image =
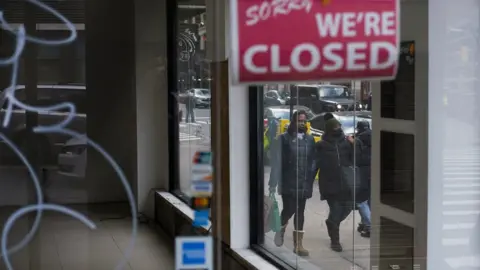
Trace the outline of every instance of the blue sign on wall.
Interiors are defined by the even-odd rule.
[[[202,242],[193,242],[189,243],[187,242],[182,244],[182,263],[185,265],[192,265],[205,264],[206,260],[205,248],[206,244]]]
[[[209,236],[193,236],[191,237],[177,237],[176,240],[175,250],[176,264],[176,270],[197,269],[202,269],[213,270],[213,265],[212,238]]]

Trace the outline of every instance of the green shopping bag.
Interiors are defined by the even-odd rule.
[[[280,213],[277,200],[276,199],[274,193],[270,193],[270,196],[269,196],[272,203],[271,210],[270,219],[270,227],[273,232],[279,232],[281,229],[281,224]]]

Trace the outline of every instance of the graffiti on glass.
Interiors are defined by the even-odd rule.
[[[10,66],[12,70],[9,86],[2,93],[6,97],[7,103],[4,120],[2,124],[5,128],[9,126],[12,115],[13,108],[16,107],[31,112],[42,113],[53,112],[63,110],[68,110],[68,116],[61,122],[54,125],[46,126],[38,126],[34,127],[33,132],[38,133],[53,133],[69,135],[74,138],[81,138],[86,140],[88,144],[102,155],[114,169],[119,177],[126,191],[131,209],[132,219],[132,229],[130,243],[126,250],[126,255],[124,259],[118,263],[116,269],[123,269],[133,250],[137,233],[137,215],[133,193],[123,172],[119,166],[109,154],[99,145],[84,135],[69,129],[65,127],[71,122],[75,115],[76,109],[73,103],[68,102],[42,107],[33,106],[20,102],[15,96],[15,92],[17,88],[18,66],[19,68],[20,57],[24,50],[27,42],[35,43],[41,46],[59,46],[71,43],[76,39],[77,35],[74,25],[61,14],[47,5],[37,0],[27,0],[28,3],[34,5],[57,18],[66,26],[70,33],[68,38],[54,40],[50,39],[44,39],[29,35],[26,31],[23,25],[16,28],[9,24],[6,20],[2,11],[0,9],[0,25],[3,30],[8,32],[16,37],[16,44],[14,53],[10,56],[4,59],[0,59],[0,66]],[[96,225],[84,215],[70,208],[55,204],[46,204],[42,193],[38,176],[30,163],[18,147],[4,134],[0,132],[0,140],[4,141],[20,159],[26,166],[32,179],[35,189],[37,199],[36,204],[25,206],[16,211],[9,217],[4,226],[1,237],[1,252],[6,268],[10,270],[13,269],[9,256],[27,246],[34,236],[38,229],[42,218],[42,213],[46,210],[59,212],[70,216],[82,222],[91,229],[95,229]],[[12,247],[8,249],[8,236],[15,222],[20,218],[30,212],[36,212],[36,216],[31,229],[21,241]]]

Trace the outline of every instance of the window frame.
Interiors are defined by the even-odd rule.
[[[288,264],[273,253],[269,251],[261,245],[265,237],[264,230],[263,206],[264,194],[264,177],[263,144],[263,133],[264,129],[263,125],[264,107],[263,103],[264,102],[263,86],[251,85],[248,87],[249,95],[249,103],[248,107],[249,121],[249,154],[250,200],[249,204],[250,218],[249,226],[250,228],[250,248],[270,263],[280,269],[285,269],[292,270],[296,268]]]
[[[168,108],[168,147],[169,151],[168,155],[169,159],[169,180],[168,191],[189,205],[189,197],[180,190],[180,164],[179,160],[180,156],[179,151],[180,147],[179,134],[179,126],[180,122],[178,118],[178,114],[179,108],[177,98],[179,93],[178,88],[177,59],[178,54],[176,38],[178,33],[178,0],[166,0],[166,8],[169,12],[166,13],[166,32],[167,40],[166,44],[167,72],[167,83],[168,87],[167,92]]]

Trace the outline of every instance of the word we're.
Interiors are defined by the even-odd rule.
[[[396,35],[396,30],[395,26],[396,18],[394,12],[389,11],[387,12],[360,12],[324,13],[326,14],[319,13],[315,14],[315,18],[319,35],[321,38],[328,37],[356,37],[359,33],[367,37],[372,36],[392,36]]]

